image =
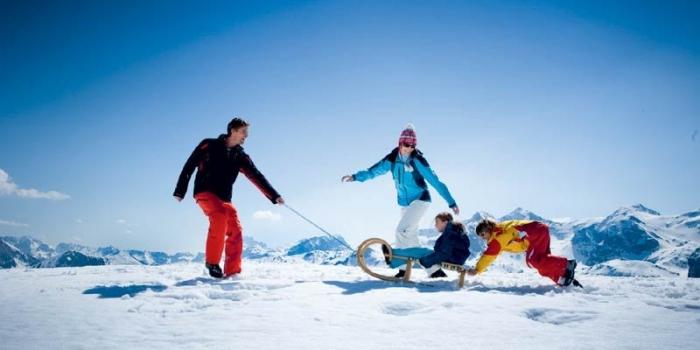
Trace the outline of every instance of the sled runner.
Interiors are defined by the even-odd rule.
[[[371,238],[362,242],[359,246],[357,252],[357,260],[358,264],[363,271],[371,276],[382,280],[391,281],[400,281],[412,283],[410,280],[413,264],[418,261],[418,257],[394,255],[391,247],[385,240],[378,238]],[[380,245],[386,262],[388,263],[395,259],[405,261],[405,273],[403,277],[396,277],[388,275],[384,275],[373,271],[368,267],[365,258],[365,254],[369,248],[374,245]],[[464,286],[464,281],[466,273],[465,266],[443,262],[442,261],[441,268],[445,270],[454,271],[459,273],[458,287],[461,288]]]

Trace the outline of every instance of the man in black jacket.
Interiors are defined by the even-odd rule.
[[[284,204],[284,200],[256,167],[250,157],[241,147],[248,135],[249,123],[239,118],[234,118],[228,125],[227,132],[214,139],[205,139],[196,147],[182,169],[173,195],[179,202],[184,198],[192,173],[197,169],[194,188],[194,198],[209,219],[210,224],[206,243],[205,262],[211,276],[217,278],[227,277],[241,272],[242,238],[242,228],[235,208],[231,202],[233,184],[241,171],[273,204]],[[222,272],[219,264],[225,245],[225,256],[224,271]]]

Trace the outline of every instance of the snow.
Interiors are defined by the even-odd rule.
[[[466,349],[541,349],[545,347],[573,349],[693,349],[700,341],[700,280],[661,274],[655,277],[612,277],[580,273],[578,277],[586,289],[561,289],[527,268],[523,273],[511,273],[495,270],[478,277],[469,277],[464,289],[456,290],[454,272],[448,272],[449,279],[426,280],[421,270],[414,277],[433,286],[399,284],[371,279],[356,267],[321,265],[298,262],[277,263],[245,260],[243,274],[236,279],[217,281],[204,276],[201,263],[189,263],[158,266],[118,265],[72,268],[0,270],[0,336],[4,349],[51,348],[85,348],[120,349],[131,348],[180,349],[234,348],[239,349],[366,349]],[[618,262],[617,267],[634,268]]]

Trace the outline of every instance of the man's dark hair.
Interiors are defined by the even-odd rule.
[[[251,125],[246,121],[240,118],[236,117],[229,122],[227,128],[227,132],[229,136],[233,130],[237,130],[243,127]]]

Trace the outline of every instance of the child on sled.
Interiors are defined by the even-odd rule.
[[[469,248],[469,240],[463,224],[459,222],[455,222],[452,215],[447,212],[439,213],[435,218],[435,229],[442,234],[436,240],[433,250],[426,248],[417,247],[398,249],[392,249],[392,256],[399,256],[389,260],[388,257],[388,247],[382,246],[388,264],[393,268],[405,264],[406,260],[398,257],[408,257],[416,259],[420,265],[426,269],[426,273],[432,278],[447,277],[441,267],[441,263],[445,262],[453,264],[462,265],[470,255]]]

